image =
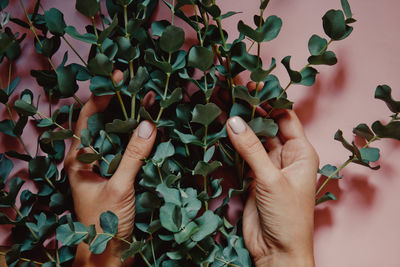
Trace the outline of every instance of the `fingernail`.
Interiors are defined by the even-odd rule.
[[[240,117],[236,116],[229,119],[228,123],[230,127],[233,131],[236,134],[240,134],[244,132],[245,132],[246,128],[246,123]]]
[[[154,127],[149,121],[143,121],[139,124],[138,129],[138,136],[143,139],[148,139],[153,131]]]

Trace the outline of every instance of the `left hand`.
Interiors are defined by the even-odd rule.
[[[152,149],[156,136],[156,131],[154,125],[148,121],[142,121],[133,134],[128,145],[118,168],[114,174],[110,179],[106,179],[92,171],[93,164],[85,164],[77,160],[78,154],[84,152],[91,152],[87,148],[79,150],[77,149],[80,143],[78,140],[74,140],[66,157],[65,164],[65,169],[67,172],[71,187],[77,219],[85,225],[95,224],[97,231],[101,229],[99,223],[99,218],[102,213],[109,210],[116,214],[119,220],[117,237],[129,240],[133,231],[135,212],[135,196],[134,183],[136,175],[140,171],[144,158],[148,157]],[[100,255],[92,255],[85,243],[79,244],[74,266],[117,266],[121,265],[121,250],[119,242],[112,240],[109,243],[105,252]],[[111,98],[109,97],[98,97],[92,96],[82,109],[76,127],[75,133],[78,137],[82,129],[87,128],[87,121],[90,116],[96,113],[101,112],[106,108]]]

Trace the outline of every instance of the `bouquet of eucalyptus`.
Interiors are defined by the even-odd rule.
[[[254,17],[254,26],[238,21],[236,35],[229,38],[223,27],[224,19],[239,13],[234,11],[223,13],[214,0],[137,0],[105,0],[103,4],[98,0],[76,0],[76,10],[89,18],[91,22],[83,33],[65,23],[62,11],[55,8],[44,10],[40,0],[36,0],[34,11],[30,15],[21,0],[20,7],[24,12],[25,18],[13,17],[12,12],[7,12],[8,0],[0,0],[1,13],[0,54],[2,64],[9,64],[9,78],[6,84],[1,81],[0,100],[11,117],[0,122],[0,132],[18,139],[25,149],[23,153],[12,150],[0,155],[0,207],[5,207],[0,213],[0,225],[12,225],[12,248],[5,255],[8,266],[24,265],[63,266],[73,262],[75,246],[83,241],[88,244],[92,253],[101,254],[109,241],[117,237],[118,217],[108,210],[99,217],[101,229],[95,229],[94,225],[86,226],[76,220],[73,211],[70,187],[65,171],[57,169],[57,164],[62,164],[66,148],[65,140],[71,138],[79,140],[82,148],[89,152],[80,154],[78,160],[87,163],[96,162],[93,171],[108,179],[117,168],[133,131],[141,120],[153,121],[158,131],[156,144],[150,157],[146,159],[135,184],[136,200],[135,230],[122,257],[123,261],[135,255],[137,263],[149,266],[252,266],[252,261],[244,245],[241,230],[241,219],[233,220],[225,215],[232,195],[244,195],[247,183],[245,176],[246,166],[227,138],[225,122],[228,117],[239,116],[246,120],[255,133],[262,139],[274,137],[279,129],[270,114],[276,109],[292,109],[293,102],[288,99],[287,91],[293,83],[312,87],[318,73],[316,66],[337,64],[336,54],[328,48],[331,43],[345,39],[352,33],[354,20],[347,0],[341,0],[342,10],[329,10],[322,18],[325,36],[311,35],[308,45],[310,57],[302,70],[293,70],[290,65],[291,55],[281,59],[291,80],[284,87],[273,73],[277,63],[274,57],[269,64],[261,61],[262,44],[275,40],[282,27],[282,18],[267,14],[269,0],[261,0],[258,12]],[[379,149],[368,147],[371,143],[382,138],[400,139],[400,102],[392,99],[390,86],[377,86],[375,97],[386,102],[393,115],[391,121],[385,125],[378,121],[370,127],[363,123],[354,128],[354,134],[366,141],[362,148],[344,139],[340,130],[334,135],[352,155],[340,166],[325,165],[319,170],[324,181],[316,193],[316,204],[336,198],[332,193],[321,194],[324,187],[331,179],[341,178],[339,172],[351,162],[375,169],[380,168],[369,164],[379,159]],[[11,66],[23,53],[21,46],[26,34],[20,35],[7,26],[12,23],[33,31],[35,50],[49,61],[49,69],[31,70],[32,75],[49,99],[49,108],[37,104],[40,97],[28,89],[22,91],[17,87],[21,77],[11,78]],[[115,95],[106,111],[95,114],[88,119],[87,127],[76,136],[71,128],[84,103],[76,96],[80,81],[90,81],[90,90],[95,96]],[[30,179],[36,185],[38,191],[20,190],[25,180],[18,177],[9,177],[14,160],[26,161]],[[35,153],[29,152],[21,137],[28,120],[33,120],[40,132]],[[222,179],[215,175],[217,168],[235,168],[237,186],[223,195]],[[51,58],[59,50],[61,42],[65,42],[78,57],[80,62],[67,64],[68,53],[64,53],[63,61],[57,64]],[[185,42],[185,31],[174,24],[176,19],[182,19],[197,36],[197,43],[186,50],[181,49]],[[151,17],[157,5],[166,5],[170,11],[165,20],[152,21]],[[81,54],[68,42],[72,38],[91,44],[90,51]],[[248,72],[256,90],[250,90],[235,79],[242,72]],[[52,111],[52,99],[74,98],[77,102]],[[123,79],[117,82],[112,75],[114,70],[123,70]],[[192,6],[194,14],[190,16],[181,10],[185,6]],[[16,216],[10,216],[9,209],[15,210]],[[196,87],[195,91],[188,91],[188,86]],[[213,209],[209,209],[209,202],[214,202]],[[18,120],[13,115],[13,111],[18,112]],[[18,100],[10,101],[18,93]],[[253,45],[257,53],[251,53]],[[105,3],[106,13],[101,10]]]

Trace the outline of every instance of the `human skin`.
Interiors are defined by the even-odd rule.
[[[230,118],[227,123],[227,132],[232,143],[238,152],[249,165],[251,169],[249,176],[254,178],[245,207],[243,217],[243,232],[245,243],[257,266],[314,266],[313,249],[313,220],[315,185],[318,166],[318,156],[307,139],[300,123],[294,112],[288,110],[276,118],[279,125],[279,136],[266,141],[267,152],[262,144],[247,124],[239,117]],[[108,181],[92,171],[92,165],[79,162],[75,158],[86,149],[78,150],[79,140],[73,143],[66,158],[65,165],[71,185],[76,214],[79,221],[86,225],[95,224],[98,229],[100,213],[110,210],[119,217],[118,238],[129,240],[133,231],[135,212],[135,201],[134,180],[142,165],[143,161],[150,153],[156,137],[156,130],[152,123],[144,120],[133,134],[118,168],[113,176]],[[78,246],[74,266],[120,266],[131,264],[132,260],[123,264],[120,259],[123,248],[123,241],[112,240],[102,255],[92,255],[84,242]],[[92,96],[81,111],[75,132],[79,136],[81,130],[87,127],[87,118],[106,109],[111,97],[96,97]],[[119,81],[122,76],[118,73],[113,76]]]
[[[249,176],[254,178],[244,210],[243,217],[243,234],[246,247],[252,256],[257,266],[294,266],[310,267],[314,266],[313,245],[313,230],[316,176],[319,163],[317,154],[308,140],[296,115],[293,111],[286,111],[274,118],[279,125],[279,132],[277,137],[266,139],[266,149],[248,125],[239,117],[229,118],[227,130],[230,139],[235,148],[250,167],[251,171]]]

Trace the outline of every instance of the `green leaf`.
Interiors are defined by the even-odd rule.
[[[68,129],[68,130],[51,131],[47,131],[42,134],[41,137],[41,141],[45,143],[49,143],[58,140],[64,140],[72,137],[73,135],[73,131]]]
[[[352,12],[349,4],[347,0],[341,0],[341,5],[344,12],[344,15],[345,13],[347,19],[352,18]]]
[[[313,65],[334,65],[337,63],[337,59],[335,53],[332,51],[326,51],[321,55],[315,56],[311,56],[308,58],[308,62]]]
[[[72,97],[78,89],[78,86],[76,81],[76,77],[77,73],[72,69],[71,65],[70,65],[66,67],[60,65],[57,69],[57,79],[59,88],[59,92],[60,92],[62,97],[66,98],[68,97]]]
[[[0,90],[0,103],[6,104],[8,101],[8,96],[6,92],[4,91],[6,90]]]
[[[146,244],[140,241],[136,241],[132,243],[131,243],[130,247],[122,252],[122,254],[121,258],[123,262],[127,260],[127,259],[132,257],[136,254],[140,252],[144,247],[145,245]]]
[[[369,127],[365,124],[359,124],[358,126],[353,129],[353,133],[356,135],[366,139],[368,141],[370,141],[375,135]]]
[[[164,142],[159,144],[157,147],[156,151],[152,159],[152,162],[156,165],[160,167],[161,167],[165,160],[166,159],[174,155],[175,153],[175,149],[170,140],[168,142]]]
[[[76,0],[76,3],[75,8],[82,14],[90,18],[91,17],[93,17],[99,12],[100,8],[99,2],[96,0]]]
[[[260,61],[257,56],[249,54],[246,49],[246,44],[242,42],[238,42],[232,46],[231,50],[232,58],[231,56],[232,61],[237,63],[241,65],[244,68],[250,71],[254,71],[259,67],[260,63]]]
[[[60,37],[58,36],[53,36],[50,38],[48,38],[40,36],[39,39],[41,42],[41,46],[35,38],[35,47],[37,52],[45,57],[49,57],[50,58],[56,53],[59,48],[61,44]]]
[[[180,231],[182,225],[183,219],[182,209],[178,206],[172,203],[165,203],[160,209],[160,218],[162,226],[166,229],[174,233],[176,233]]]
[[[215,231],[216,231],[218,227],[221,222],[220,218],[211,211],[209,210],[208,210],[203,213],[203,215],[195,220],[197,224],[198,224],[200,228],[191,238],[195,241],[200,241],[211,234]]]
[[[146,68],[142,66],[141,65],[138,69],[134,78],[130,80],[127,90],[130,92],[135,93],[135,94],[141,91],[142,88],[145,83],[149,78],[150,77],[148,72]]]
[[[212,147],[208,148],[204,154],[203,161],[207,163],[211,160],[214,154],[215,150],[215,146],[210,146]]]
[[[276,136],[276,135],[278,131],[278,125],[271,119],[265,119],[261,117],[257,117],[249,122],[248,124],[257,136],[263,136],[271,138]]]
[[[348,143],[348,142],[343,136],[343,132],[340,130],[339,130],[335,133],[334,138],[334,139],[342,143],[343,147],[350,151],[355,156],[359,159],[361,158],[361,156],[359,150],[354,143],[353,141],[352,144]]]
[[[73,222],[72,224],[74,228],[72,230],[69,224],[63,224],[59,226],[56,230],[56,239],[66,246],[76,245],[82,242],[86,237],[87,233],[87,229],[82,223],[78,222]]]
[[[384,101],[392,113],[400,113],[400,101],[395,101],[392,96],[392,89],[387,85],[378,85],[375,91],[375,98]]]
[[[378,160],[380,156],[380,150],[377,148],[363,147],[365,148],[360,148],[360,152],[362,160],[367,163],[372,162],[374,162]]]
[[[110,95],[114,95],[115,93],[114,89],[115,89],[114,85],[109,77],[99,76],[95,76],[91,79],[89,87],[92,93],[97,96]]]
[[[290,62],[291,56],[285,56],[287,57],[283,58],[281,62],[285,67],[289,75],[292,82],[297,83],[301,82],[302,78],[302,77],[301,73],[297,71],[293,71],[290,67]]]
[[[145,62],[158,68],[164,72],[167,73],[172,73],[172,67],[170,63],[158,60],[153,49],[147,49],[145,52]]]
[[[211,185],[212,193],[211,198],[215,198],[219,197],[222,193],[222,186],[219,184],[221,183],[223,179],[214,179],[211,181]]]
[[[64,18],[63,14],[59,10],[55,8],[51,8],[50,10],[44,12],[44,17],[46,24],[47,27],[50,32],[55,35],[60,35],[60,36],[64,35],[66,26],[67,26],[64,20]]]
[[[282,26],[282,20],[276,16],[269,16],[261,27],[255,30],[242,22],[244,21],[239,21],[238,26],[238,31],[244,35],[255,41],[259,43],[261,42],[270,41],[276,38],[279,33]]]
[[[36,108],[32,105],[22,100],[17,100],[14,102],[14,106],[13,109],[14,109],[20,114],[27,116],[32,116],[36,114],[37,112],[37,108]]]
[[[89,130],[87,129],[82,129],[80,133],[80,139],[82,147],[89,147],[91,144],[93,140],[92,141],[92,137]]]
[[[14,125],[12,121],[7,119],[0,122],[0,132],[2,132],[4,134],[8,135],[12,137],[16,137],[15,133],[14,132]]]
[[[292,109],[293,104],[294,103],[288,100],[289,99],[280,98],[268,103],[272,106],[270,107],[272,107],[276,109]]]
[[[132,46],[131,42],[128,38],[121,36],[120,36],[118,37],[117,38],[118,51],[117,55],[118,57],[127,61],[130,61],[135,59],[139,57],[140,53],[140,50],[137,49],[137,47]]]
[[[14,166],[12,161],[5,156],[4,154],[0,153],[0,188],[2,188],[2,184],[4,185],[13,167]]]
[[[100,216],[100,225],[104,232],[104,233],[108,233],[114,235],[116,235],[118,231],[118,218],[115,214],[110,211],[105,211],[107,212],[103,212]]]
[[[179,244],[181,244],[188,240],[190,237],[200,229],[196,223],[192,221],[188,225],[184,226],[182,230],[179,232],[174,234],[175,241]]]
[[[99,36],[97,43],[103,43],[106,38],[108,37],[118,24],[118,17],[115,15],[111,23],[107,28],[103,30]]]
[[[326,194],[321,197],[316,200],[316,204],[314,205],[317,205],[327,201],[333,200],[337,200],[337,199],[333,193],[331,193],[327,192]]]
[[[132,133],[133,131],[137,126],[137,122],[135,119],[123,120],[118,119],[114,119],[111,123],[107,123],[105,126],[105,131],[109,133]]]
[[[180,141],[185,144],[194,144],[199,146],[203,146],[204,145],[197,136],[189,134],[185,134],[180,132],[176,129],[174,129],[174,131],[178,136]]]
[[[316,56],[320,55],[324,52],[325,52],[328,46],[328,43],[326,39],[314,34],[314,35],[311,36],[308,43],[308,48],[311,55]]]
[[[65,31],[65,32],[73,38],[90,44],[97,44],[97,40],[95,35],[90,33],[81,34],[77,32],[77,30],[72,26],[68,26],[64,29]],[[81,0],[84,1],[86,0]]]
[[[323,27],[326,34],[333,40],[340,40],[346,33],[346,24],[343,12],[340,10],[335,10],[331,9],[324,15],[322,19],[323,21]]]
[[[161,37],[162,34],[166,28],[167,27],[170,25],[169,21],[165,20],[161,20],[159,21],[154,21],[151,25],[151,29],[152,35],[156,36]]]
[[[112,236],[104,235],[98,235],[96,239],[94,241],[90,246],[89,248],[92,253],[95,254],[99,254],[103,253],[107,246],[107,244],[112,238]]]
[[[316,77],[316,76],[318,73],[318,71],[312,67],[308,67],[301,71],[301,73],[302,79],[300,83],[297,84],[301,84],[305,86],[310,86],[314,85]]]
[[[81,162],[86,163],[92,163],[98,160],[102,157],[101,154],[89,153],[86,153],[78,155],[77,159]]]
[[[199,161],[196,165],[193,171],[192,170],[192,175],[198,175],[207,176],[221,166],[222,166],[222,163],[218,161],[214,161],[210,163],[205,162],[203,161]]]
[[[175,52],[179,50],[183,44],[185,40],[185,34],[183,30],[183,29],[173,25],[170,25],[165,28],[159,40],[159,44],[161,49],[166,52],[171,53]]]
[[[174,188],[171,188],[167,187],[165,183],[161,183],[163,184],[159,184],[156,188],[156,191],[160,193],[166,203],[172,203],[179,206],[181,205],[181,201],[180,194],[178,190]]]
[[[270,1],[271,0],[262,0],[260,5],[260,9],[263,10],[265,10]]]
[[[204,72],[210,68],[214,62],[214,53],[205,47],[197,46],[193,46],[190,50],[188,56],[188,66],[197,68]]]
[[[242,85],[237,85],[239,86],[235,86],[234,91],[234,97],[237,98],[242,99],[249,103],[250,105],[254,106],[259,104],[260,102],[259,98],[257,97],[251,96],[248,90],[248,88]]]
[[[157,197],[155,193],[149,192],[145,192],[141,194],[139,199],[138,200],[138,201],[142,207],[150,209],[156,209],[160,208],[161,204],[161,200]],[[158,185],[161,186],[162,184]]]
[[[164,101],[163,98],[160,102],[160,106],[164,108],[168,108],[171,105],[175,103],[180,101],[182,98],[182,89],[180,88],[176,88]]]
[[[118,154],[116,154],[112,160],[111,160],[107,170],[107,174],[111,175],[114,174],[114,173],[117,169],[122,158],[122,156],[119,152]]]
[[[105,54],[99,53],[97,55],[88,62],[88,68],[90,72],[97,75],[110,76],[112,72],[113,67],[113,63],[112,62]]]
[[[377,121],[372,124],[372,129],[377,136],[383,138],[391,138],[395,139],[400,140],[400,121],[393,121],[387,124],[388,125],[383,125],[381,122]]]
[[[213,103],[207,103],[206,105],[198,104],[195,107],[192,113],[192,122],[199,123],[205,126],[207,126],[210,124],[220,115],[221,111],[217,105]]]
[[[321,170],[320,168],[318,171],[318,173],[323,175],[324,176],[334,179],[339,179],[343,177],[344,176],[339,176],[338,172],[335,171],[337,171],[337,167],[334,166],[329,164],[327,164],[323,166]]]
[[[272,58],[271,64],[269,69],[268,70],[264,70],[260,67],[256,69],[251,73],[250,78],[255,82],[261,82],[265,80],[270,73],[274,70],[276,66],[276,62],[275,58]]]

